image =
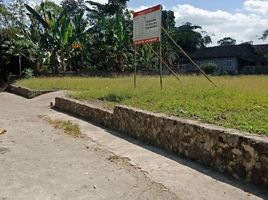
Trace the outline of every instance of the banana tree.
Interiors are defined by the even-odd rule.
[[[77,68],[78,66],[78,61],[80,60],[81,62],[82,68],[85,63],[85,61],[84,63],[86,51],[85,53],[86,48],[87,38],[88,38],[87,31],[88,31],[87,28],[88,24],[84,18],[84,10],[79,9],[80,12],[78,13],[73,14],[71,17],[71,24],[73,28],[72,37],[71,36],[68,42],[67,47],[71,46],[71,48],[68,48],[67,51],[70,52],[66,55],[69,56],[69,60],[75,61],[74,62],[74,67]]]
[[[60,48],[60,25],[60,21],[62,21],[63,15],[57,16],[57,17],[52,14],[51,11],[45,9],[45,4],[42,2],[40,5],[41,14],[43,14],[43,16],[42,16],[36,11],[31,7],[29,5],[25,4],[27,10],[31,13],[32,17],[36,19],[42,26],[42,30],[41,28],[39,29],[41,40],[42,46],[46,48],[45,49],[51,53],[51,62],[50,64],[53,71],[54,72],[58,72],[58,69],[57,60]]]
[[[132,34],[131,27],[131,16],[128,10],[126,10],[126,1],[109,1],[108,4],[102,4],[90,1],[86,1],[91,5],[87,10],[91,19],[93,23],[92,35],[93,37],[92,48],[95,53],[93,54],[94,66],[96,64],[102,68],[106,66],[110,69],[123,71],[131,66],[128,64],[130,60],[133,60],[133,49],[131,45],[131,38]]]
[[[42,29],[39,29],[42,43],[45,49],[51,53],[50,61],[50,65],[53,71],[54,72],[58,72],[60,65],[64,70],[64,61],[70,56],[66,56],[66,53],[70,53],[71,50],[79,39],[89,31],[84,29],[78,34],[75,33],[75,27],[70,18],[68,14],[67,10],[63,10],[57,15],[50,10],[46,10],[44,3],[41,3],[40,7],[42,15],[41,15],[31,7],[25,3],[26,8],[37,21],[42,25]]]

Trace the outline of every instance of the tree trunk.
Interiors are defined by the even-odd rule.
[[[57,56],[56,51],[53,50],[51,54],[50,63],[51,69],[52,67],[52,72],[54,73],[58,73],[58,69]]]
[[[65,72],[66,71],[65,62],[65,57],[63,52],[62,51],[60,58],[61,64],[60,62],[61,69]]]
[[[21,59],[21,55],[19,55],[19,70],[20,76],[22,76],[22,72]]]
[[[55,61],[55,57],[54,59],[55,55],[54,57],[54,51],[52,51],[50,57],[50,67],[53,73],[55,73],[55,68],[54,70],[55,63],[54,65]]]
[[[80,68],[85,68],[84,63],[84,52],[82,50],[81,55],[81,63],[82,67]]]
[[[42,66],[43,68],[43,59],[42,58],[38,58],[36,64],[36,68],[37,72],[41,72]]]

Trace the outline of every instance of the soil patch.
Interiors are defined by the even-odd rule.
[[[7,148],[1,148],[0,146],[0,154],[4,154],[10,150]]]

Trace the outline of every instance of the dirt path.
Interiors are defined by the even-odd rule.
[[[134,140],[106,130],[86,122],[49,109],[49,103],[57,96],[63,95],[63,91],[45,95],[29,100],[7,93],[0,93],[0,128],[7,129],[7,132],[0,136],[0,200],[19,199],[23,200],[42,199],[95,199],[165,199],[268,199],[267,195],[253,186],[240,184],[232,179],[226,178],[210,170],[195,164],[164,153],[158,149],[147,146]],[[64,134],[62,130],[56,130],[39,116],[49,116],[52,119],[71,120],[79,124],[83,133],[87,137],[79,139]]]

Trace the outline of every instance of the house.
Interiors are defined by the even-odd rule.
[[[228,46],[218,46],[214,47],[202,48],[196,51],[190,55],[193,60],[201,67],[209,63],[217,65],[216,74],[234,74],[238,73],[245,74],[263,74],[268,73],[268,44],[262,45],[252,45],[248,43],[244,43],[244,44]],[[184,60],[179,70],[181,72],[189,73],[197,71],[196,67],[191,63]]]

